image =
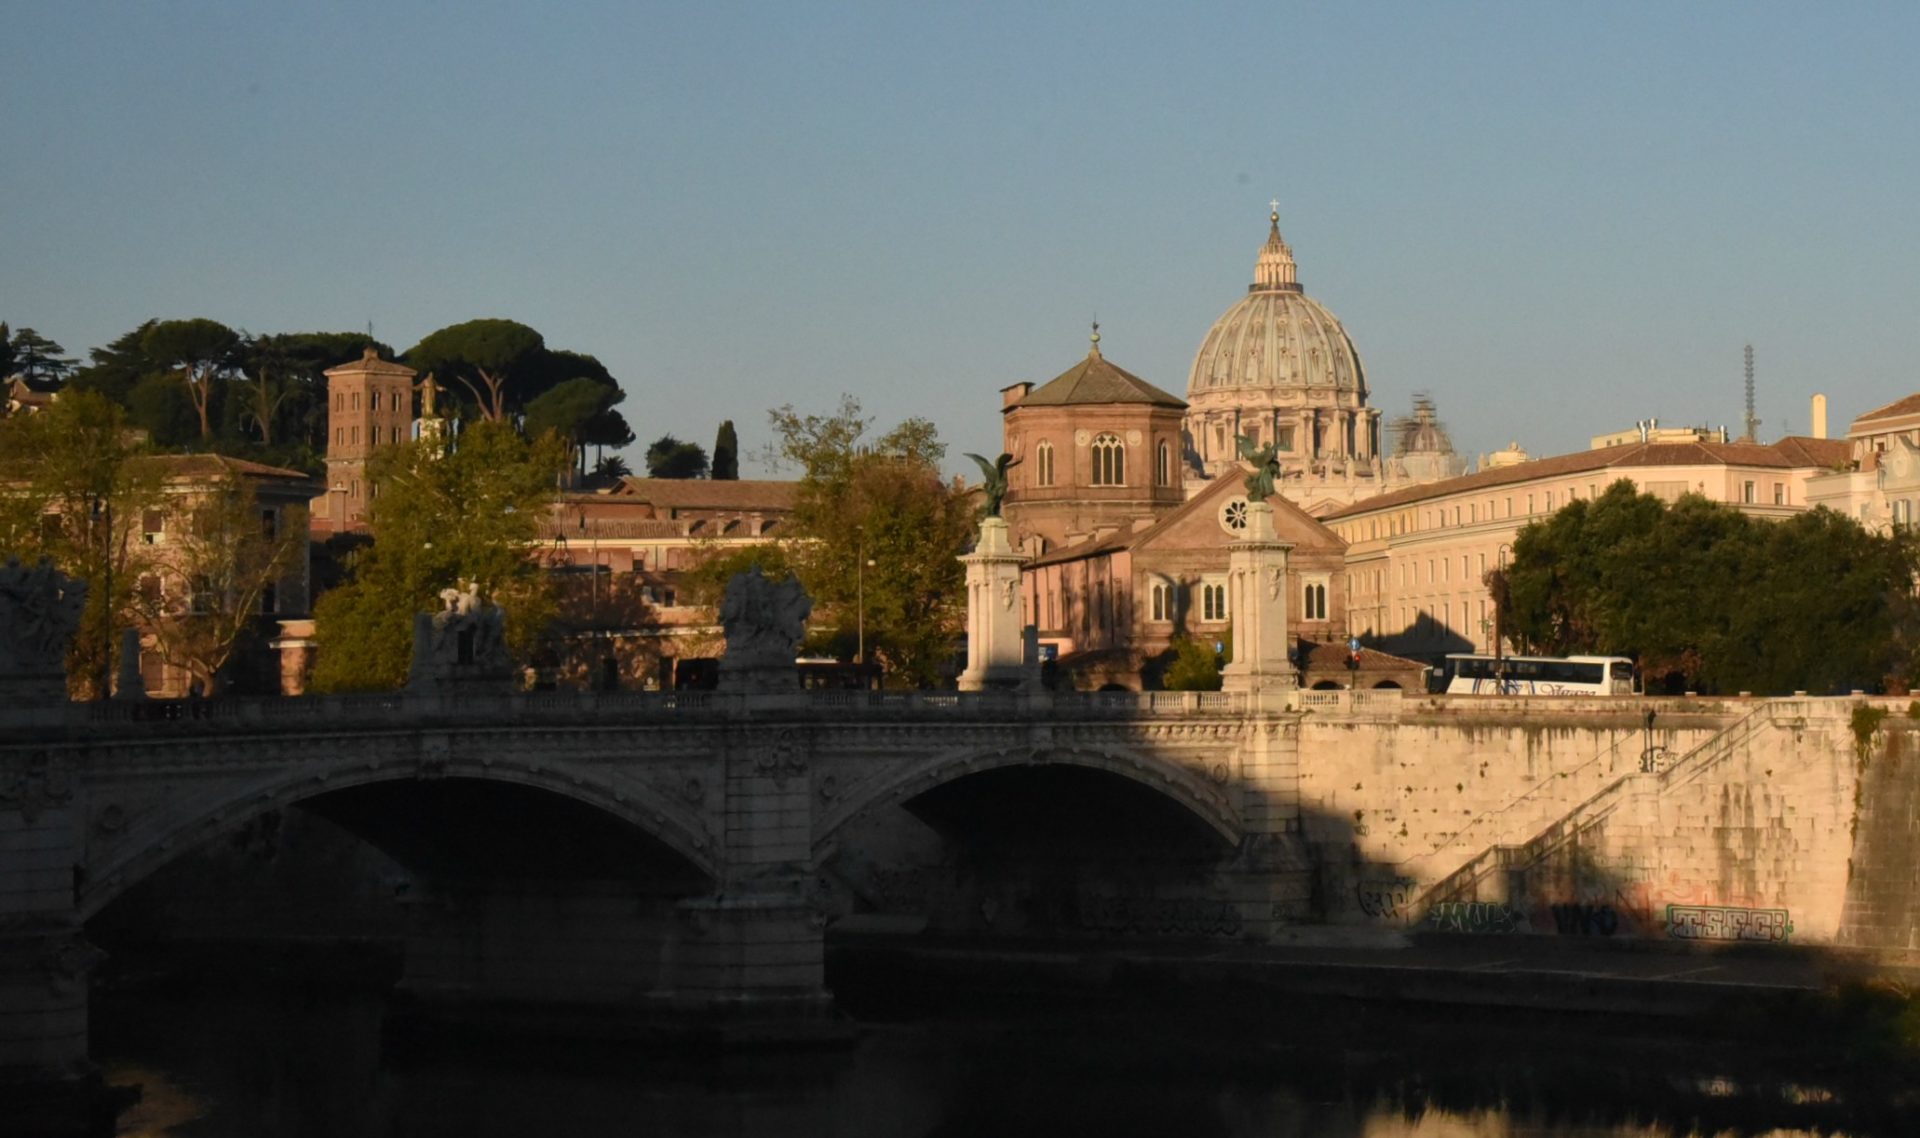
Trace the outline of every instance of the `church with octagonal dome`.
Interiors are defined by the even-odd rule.
[[[1182,400],[1102,355],[1097,326],[1088,355],[1045,383],[1019,382],[1003,389],[1003,448],[1016,459],[1003,507],[1015,543],[1029,559],[1022,572],[1027,622],[1083,686],[1152,684],[1154,670],[1177,637],[1215,639],[1227,625],[1224,582],[1229,549],[1248,504],[1239,440],[1274,450],[1280,468],[1271,499],[1278,536],[1292,547],[1287,573],[1291,626],[1304,645],[1346,644],[1346,544],[1317,519],[1388,490],[1460,472],[1443,431],[1402,432],[1394,456],[1381,454],[1382,425],[1359,353],[1340,320],[1301,289],[1292,251],[1279,232],[1277,206],[1256,259],[1253,283],[1202,336]],[[1409,446],[1442,452],[1439,461],[1410,461]]]
[[[1089,355],[1046,384],[1019,383],[1003,389],[1003,447],[1022,462],[1013,470],[1005,509],[1016,540],[1031,555],[1070,547],[1147,525],[1219,480],[1241,476],[1240,439],[1278,448],[1278,493],[1310,516],[1319,517],[1389,490],[1460,473],[1462,466],[1442,431],[1400,432],[1395,454],[1383,454],[1381,411],[1369,405],[1370,387],[1359,352],[1338,317],[1303,291],[1292,251],[1280,233],[1276,206],[1247,291],[1216,320],[1199,342],[1183,400],[1103,358],[1096,335]]]

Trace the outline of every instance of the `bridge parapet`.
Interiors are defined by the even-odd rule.
[[[1248,698],[1240,692],[1119,692],[1063,693],[824,690],[787,693],[752,693],[705,691],[637,692],[422,693],[406,692],[317,696],[67,704],[64,708],[0,710],[0,726],[63,728],[70,737],[107,738],[132,734],[212,734],[282,728],[356,728],[443,723],[482,725],[556,723],[703,722],[750,721],[771,717],[863,721],[927,720],[1060,722],[1093,719],[1243,718]]]

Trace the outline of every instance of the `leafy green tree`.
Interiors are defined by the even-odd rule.
[[[610,406],[595,416],[586,424],[581,436],[583,455],[585,446],[596,447],[596,458],[607,448],[622,448],[634,442],[636,436],[620,411]],[[624,393],[618,393],[614,400],[615,404],[624,398]]]
[[[910,418],[869,445],[862,443],[872,422],[849,396],[833,415],[800,415],[789,405],[770,412],[775,440],[769,454],[778,461],[802,470],[790,531],[797,540],[789,552],[796,572],[816,602],[815,627],[830,628],[843,651],[853,644],[863,608],[868,653],[885,664],[890,684],[926,687],[941,681],[951,660],[963,618],[964,570],[958,560],[975,532],[974,503],[938,473],[944,449],[929,421]]]
[[[725,587],[735,574],[747,571],[757,565],[768,579],[777,582],[794,576],[794,567],[786,546],[771,542],[740,546],[722,546],[715,542],[710,542],[695,552],[694,565],[682,572],[679,582],[682,603],[717,609],[724,598]]]
[[[710,477],[715,480],[738,480],[738,441],[733,421],[729,419],[722,422],[718,428],[712,454]]]
[[[610,482],[631,476],[631,469],[622,457],[616,454],[601,457],[596,462],[592,473],[596,478]]]
[[[321,597],[315,608],[318,650],[313,683],[321,691],[392,689],[404,683],[411,658],[413,614],[437,608],[439,591],[471,581],[508,610],[508,641],[517,656],[527,660],[545,635],[552,602],[546,573],[527,553],[554,499],[556,478],[570,460],[563,443],[551,434],[531,443],[504,422],[479,422],[466,429],[450,452],[426,441],[382,449],[369,467],[377,489],[368,520],[375,541],[354,560],[351,581]]]
[[[16,373],[31,381],[62,383],[74,371],[77,361],[64,356],[65,349],[59,344],[42,336],[30,327],[22,327],[12,335],[7,349],[12,357],[4,367],[0,367],[0,376]],[[4,325],[0,325],[0,338],[5,338]]]
[[[1872,535],[1851,520],[1821,509],[1778,522],[1752,518],[1731,507],[1689,494],[1670,506],[1621,480],[1596,500],[1573,502],[1550,518],[1522,529],[1515,542],[1514,557],[1494,593],[1518,645],[1536,653],[1625,655],[1636,659],[1647,684],[1696,690],[1776,692],[1878,686],[1888,675],[1910,669],[1908,598],[1920,559],[1908,534]]]
[[[10,328],[6,322],[0,320],[0,379],[14,375],[13,359]]]
[[[155,568],[165,587],[136,589],[131,602],[144,627],[153,634],[157,653],[170,664],[185,670],[203,694],[218,695],[229,661],[264,631],[261,610],[264,596],[299,565],[307,543],[307,521],[304,509],[283,509],[272,528],[265,525],[253,489],[235,477],[221,479],[184,502],[184,510],[168,523],[166,558]]]
[[[671,435],[664,435],[648,447],[646,458],[650,477],[670,479],[694,479],[704,477],[708,470],[707,454],[696,444],[684,442]]]
[[[147,433],[154,446],[165,449],[189,449],[199,442],[196,413],[190,395],[176,377],[164,372],[157,372],[140,379],[127,394],[126,405],[129,425]]]
[[[1179,636],[1172,643],[1174,658],[1167,666],[1164,675],[1165,689],[1175,691],[1216,691],[1221,689],[1223,680],[1219,654],[1212,647],[1190,636]]]
[[[575,379],[593,380],[612,392],[606,404],[577,429],[576,438],[584,465],[584,449],[589,446],[603,449],[624,447],[635,441],[633,431],[617,407],[625,398],[624,390],[603,364],[592,355],[564,350],[548,350],[532,363],[531,377],[520,397],[524,405],[531,411],[532,402],[562,384]]]
[[[596,379],[581,377],[564,381],[527,403],[522,426],[529,438],[536,438],[550,431],[562,438],[575,458],[574,467],[584,473],[586,436],[593,421],[608,410],[622,395],[618,388]]]
[[[211,408],[222,392],[226,378],[238,362],[241,337],[231,329],[213,320],[196,318],[159,322],[148,329],[142,341],[142,350],[149,359],[176,372],[185,385],[197,415],[201,440],[210,440],[213,435]]]
[[[506,422],[509,413],[558,379],[550,374],[544,340],[540,333],[521,323],[503,319],[476,319],[436,330],[405,353],[405,362],[421,371],[433,373],[442,384],[458,383],[470,393],[480,417],[491,422]]]
[[[310,452],[324,448],[327,410],[325,370],[360,359],[369,345],[390,359],[392,348],[363,333],[296,332],[245,336],[239,355],[237,426],[247,434],[257,433],[270,458],[289,464],[298,464],[294,446]]]
[[[94,391],[124,407],[129,406],[129,395],[136,384],[147,376],[164,372],[167,366],[149,356],[145,347],[146,336],[159,322],[150,319],[105,345],[92,349],[89,354],[92,362],[75,373],[70,384],[73,389]]]
[[[156,471],[140,462],[141,449],[127,429],[123,410],[95,391],[68,392],[43,412],[0,420],[0,482],[9,488],[0,497],[0,559],[16,558],[29,563],[48,557],[66,574],[87,582],[88,592],[80,629],[68,654],[69,689],[80,699],[101,695],[100,678],[110,671],[118,640],[116,631],[130,622],[130,600],[136,579],[147,563],[149,550],[135,539],[144,514],[160,502]]]

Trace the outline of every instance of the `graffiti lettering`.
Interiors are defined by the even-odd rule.
[[[1360,882],[1356,887],[1356,899],[1360,908],[1368,917],[1379,920],[1399,921],[1407,914],[1407,908],[1412,899],[1415,882],[1409,879],[1397,878],[1385,880]]]
[[[1088,899],[1083,907],[1083,922],[1087,927],[1106,933],[1163,935],[1234,936],[1243,930],[1238,906],[1229,901],[1193,897],[1151,898],[1120,896],[1102,896]]]
[[[1550,910],[1555,924],[1556,932],[1562,935],[1601,936],[1612,936],[1621,928],[1621,921],[1618,913],[1610,905],[1583,903],[1565,903],[1552,905]]]
[[[1667,910],[1667,929],[1669,937],[1687,940],[1751,941],[1780,942],[1787,940],[1792,929],[1789,911],[1784,909],[1755,909],[1689,905],[1668,905]]]
[[[1479,902],[1439,902],[1428,911],[1427,922],[1435,931],[1475,934],[1498,934],[1522,931],[1524,918],[1503,904]]]

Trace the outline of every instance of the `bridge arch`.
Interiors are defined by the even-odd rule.
[[[1219,762],[1204,774],[1187,766],[1138,750],[1083,747],[1040,747],[947,753],[914,763],[851,790],[845,798],[816,815],[812,846],[817,860],[831,853],[841,833],[849,826],[883,809],[898,806],[926,792],[973,775],[1011,768],[1039,766],[1068,766],[1109,773],[1151,790],[1186,810],[1230,847],[1239,845],[1244,828],[1233,798],[1229,767]],[[820,788],[823,798],[836,788],[824,785]]]
[[[651,786],[586,776],[586,765],[504,762],[477,757],[429,764],[378,763],[342,760],[316,770],[312,764],[286,764],[263,772],[256,778],[221,783],[217,791],[162,805],[121,832],[110,833],[112,819],[101,815],[111,807],[95,802],[87,852],[74,902],[81,921],[90,919],[130,889],[179,858],[241,828],[269,812],[354,788],[415,782],[470,781],[521,787],[580,803],[655,839],[711,881],[721,877],[719,844],[699,817]]]

